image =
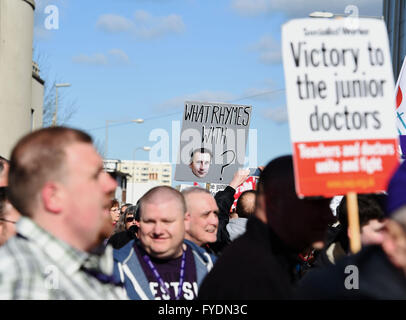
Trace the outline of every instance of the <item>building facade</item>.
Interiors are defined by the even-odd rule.
[[[127,202],[127,180],[130,175],[124,172],[120,171],[120,165],[121,161],[119,160],[103,160],[103,166],[104,170],[110,174],[113,179],[117,182],[117,186],[114,197],[116,199],[121,203],[119,204],[123,204]]]
[[[162,163],[145,161],[125,160],[121,160],[119,167],[120,171],[129,175],[127,183],[127,187],[126,202],[135,204],[147,191],[156,186],[164,185],[171,186],[172,182],[172,167],[170,163]]]
[[[0,0],[0,7],[0,118],[0,155],[8,159],[11,151],[17,141],[24,135],[37,128],[42,127],[42,107],[44,82],[40,79],[38,69],[32,62],[33,33],[35,2],[32,0]]]

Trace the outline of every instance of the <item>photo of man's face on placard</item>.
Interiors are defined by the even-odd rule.
[[[191,155],[191,161],[189,165],[193,173],[196,177],[201,178],[205,177],[209,171],[212,157],[211,153],[208,149],[202,148],[193,151]]]

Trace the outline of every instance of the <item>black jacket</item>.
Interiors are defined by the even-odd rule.
[[[406,278],[403,272],[393,266],[380,246],[375,245],[365,247],[357,254],[340,259],[335,265],[310,271],[306,274],[300,282],[296,294],[296,298],[301,299],[320,299],[334,300],[338,299],[342,300],[375,299],[406,299]]]
[[[230,210],[234,200],[235,189],[229,186],[227,186],[224,190],[216,193],[215,198],[217,205],[219,208],[219,216],[218,214],[219,221],[217,235],[217,241],[214,243],[206,245],[203,247],[208,253],[213,254],[219,255],[224,248],[231,242],[229,234],[226,228],[229,221],[229,216]]]
[[[116,233],[110,237],[107,243],[112,245],[114,249],[119,249],[121,248],[129,242],[134,239],[136,239],[136,233],[138,228],[136,226],[132,226],[127,230]]]
[[[204,300],[242,300],[259,299],[263,300],[274,299],[287,299],[291,298],[292,292],[292,287],[297,279],[295,268],[297,261],[297,253],[285,246],[282,242],[268,226],[254,216],[248,220],[246,233],[234,241],[225,249],[208,275],[207,275],[200,288],[198,298]]]

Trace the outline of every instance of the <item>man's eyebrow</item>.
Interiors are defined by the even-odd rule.
[[[96,168],[93,176],[96,177],[101,173],[104,172],[104,169],[102,165],[98,166]]]
[[[212,212],[218,214],[219,210],[207,210],[209,211],[205,211],[200,214],[202,215],[206,215]]]

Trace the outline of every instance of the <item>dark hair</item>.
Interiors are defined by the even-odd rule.
[[[266,195],[265,198],[268,206],[270,203],[269,199],[274,198],[277,199],[280,195],[281,186],[284,186],[283,190],[294,190],[294,179],[293,160],[291,155],[287,155],[276,158],[269,162],[261,173],[259,178],[257,191]]]
[[[121,232],[126,230],[126,220],[128,215],[133,215],[136,221],[139,221],[138,209],[137,206],[131,205],[129,207],[128,206],[122,215],[121,215],[115,227],[114,233],[116,233]],[[138,230],[138,226],[137,229],[135,230]]]
[[[357,197],[358,202],[359,220],[360,227],[365,226],[369,221],[374,219],[381,220],[384,218],[384,207],[386,199],[386,195],[382,194],[358,194]],[[346,197],[343,197],[337,209],[337,213],[338,219],[340,223],[345,231],[345,233],[348,228],[347,205]]]
[[[191,160],[193,157],[193,156],[196,152],[201,153],[207,153],[211,156],[209,157],[212,157],[212,154],[210,150],[206,148],[201,147],[203,148],[198,148],[192,151],[191,156]]]
[[[240,218],[248,218],[254,214],[255,212],[255,199],[254,197],[254,202],[251,204],[247,203],[246,198],[250,195],[254,195],[255,198],[256,194],[256,191],[254,190],[247,190],[242,193],[238,199],[236,207],[236,212]]]
[[[119,201],[116,199],[112,199],[111,202],[110,208],[116,207],[120,207],[119,205]]]
[[[4,218],[5,212],[4,207],[5,209],[5,205],[7,198],[7,187],[0,187],[0,218]]]
[[[184,197],[186,198],[189,194],[196,193],[205,193],[211,195],[212,195],[210,191],[204,188],[199,187],[195,186],[192,186],[185,189],[181,192]]]
[[[121,212],[124,207],[129,208],[127,207],[134,205],[131,203],[127,203],[123,204],[120,208],[120,213],[124,214],[124,212]]]
[[[92,138],[87,134],[79,130],[63,127],[50,127],[35,131],[23,137],[15,146],[11,154],[9,174],[9,199],[12,204],[22,215],[29,216],[31,215],[37,195],[41,190],[47,180],[52,179],[58,181],[62,181],[65,176],[66,168],[66,149],[69,145],[80,142],[85,143],[92,144]]]

